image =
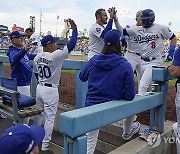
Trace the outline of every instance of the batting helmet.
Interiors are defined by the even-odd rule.
[[[152,25],[155,20],[155,15],[154,11],[150,9],[145,9],[147,10],[143,10],[141,13],[140,19],[143,21],[145,20],[146,21],[144,26],[142,27],[147,28],[148,28],[152,26]]]

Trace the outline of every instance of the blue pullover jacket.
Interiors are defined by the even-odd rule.
[[[9,58],[11,69],[11,78],[16,78],[17,80],[17,86],[25,86],[30,85],[32,75],[32,71],[30,65],[29,60],[33,60],[36,55],[35,54],[31,54],[27,53],[27,52],[24,48],[20,49],[16,48],[12,46],[10,46],[7,55]]]
[[[81,81],[85,82],[88,81],[88,91],[86,95],[85,106],[89,106],[109,101],[114,100],[118,100],[122,99],[127,100],[132,100],[135,96],[135,86],[133,70],[129,62],[123,57],[116,54],[111,54],[107,55],[101,54],[100,55],[96,55],[89,60],[83,69],[80,73],[79,77]]]

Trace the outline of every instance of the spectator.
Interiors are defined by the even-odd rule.
[[[27,28],[25,31],[25,33],[29,40],[30,38],[32,41],[32,47],[30,51],[32,53],[37,54],[43,52],[43,48],[42,48],[40,36],[37,34],[35,34],[31,28]]]
[[[117,30],[109,30],[104,36],[104,41],[105,45],[103,49],[101,54],[93,56],[87,63],[80,73],[79,77],[81,81],[85,82],[88,81],[88,91],[86,95],[85,106],[90,106],[102,103],[113,100],[118,100],[122,99],[127,100],[133,100],[135,96],[135,85],[133,71],[132,67],[128,61],[122,56],[120,40],[121,33]],[[99,130],[94,130],[94,131],[87,133],[87,154],[93,154],[94,152],[97,141]],[[129,124],[129,130],[124,130],[123,137],[128,140],[135,134],[139,131],[140,127],[140,123],[138,121],[133,123]]]
[[[40,126],[35,125],[29,126],[22,124],[18,124],[14,126],[12,126],[4,131],[4,132],[0,138],[0,154],[37,154],[39,153],[39,149],[38,146],[43,139],[45,134],[45,133],[44,129]]]
[[[50,35],[45,36],[42,40],[41,42],[43,47],[43,52],[38,54],[35,58],[34,61],[34,65],[33,70],[37,78],[38,82],[36,94],[36,98],[37,106],[42,109],[44,109],[44,111],[41,115],[37,115],[34,120],[34,124],[42,125],[41,124],[44,117],[45,121],[44,127],[45,131],[45,136],[42,142],[42,146],[41,150],[44,151],[49,151],[49,142],[50,142],[54,124],[54,121],[59,101],[59,96],[58,91],[60,76],[62,64],[65,58],[67,58],[69,53],[72,51],[76,44],[77,38],[77,27],[73,20],[69,19],[68,20],[69,24],[70,24],[72,29],[73,29],[71,38],[67,45],[61,50],[57,49],[57,42],[56,44],[57,39],[56,39]]]

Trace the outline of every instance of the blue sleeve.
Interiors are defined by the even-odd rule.
[[[126,29],[123,29],[123,35],[125,36],[129,36],[129,35]]]
[[[29,60],[33,60],[37,54],[27,53],[27,55],[29,59]]]
[[[173,34],[170,38],[171,41],[174,37],[176,37],[174,33]]]
[[[11,61],[13,62],[11,63],[15,63],[20,61],[24,56],[27,52],[29,50],[26,51],[24,48],[22,49],[18,52],[16,51],[11,52],[9,56]]]
[[[83,82],[86,82],[88,80],[89,72],[91,65],[91,58],[86,64],[82,70],[79,75],[79,79]]]
[[[37,42],[35,42],[31,44],[35,45],[33,46],[38,46]]]
[[[125,101],[126,100],[130,101],[134,99],[135,95],[135,83],[133,70],[130,64],[129,64],[126,70],[127,70],[125,73],[124,81],[123,85],[124,83],[123,89],[123,93],[122,97]]]
[[[109,19],[108,23],[104,30],[103,29],[102,33],[100,37],[103,38],[106,32],[112,29],[113,20],[111,19]]]
[[[68,50],[69,54],[73,49],[75,46],[77,41],[77,37],[78,33],[77,32],[77,28],[76,28],[74,29],[73,29],[71,38],[70,39],[70,40],[67,45]]]

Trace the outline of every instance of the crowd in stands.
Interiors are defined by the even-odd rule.
[[[88,45],[89,39],[83,39],[79,38],[77,41],[76,45],[74,49],[74,51],[82,51],[83,52],[88,51]]]
[[[0,48],[8,48],[11,44],[10,38],[8,37],[3,37],[5,38],[0,38]]]

